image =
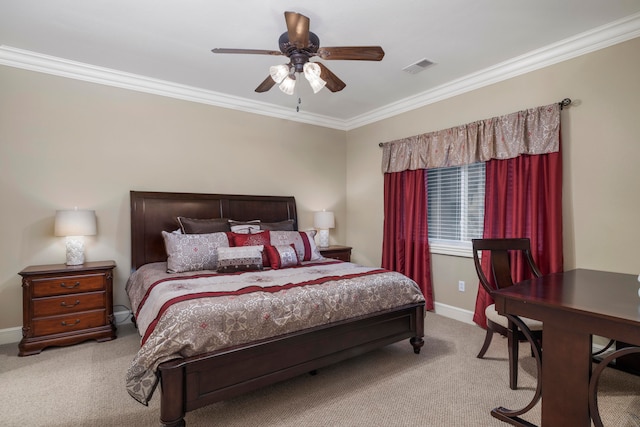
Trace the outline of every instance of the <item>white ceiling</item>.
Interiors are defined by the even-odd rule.
[[[632,38],[640,36],[640,0],[379,0],[368,2],[349,0],[298,1],[292,0],[239,0],[222,2],[209,0],[0,0],[0,63],[70,77],[334,127],[348,129],[422,105]],[[332,93],[325,89],[314,95],[303,78],[297,85],[298,96],[287,96],[275,86],[267,93],[257,93],[253,90],[267,77],[269,66],[288,62],[285,56],[214,54],[209,50],[216,47],[278,50],[278,38],[286,29],[283,13],[287,9],[310,17],[310,29],[319,36],[321,46],[381,45],[387,54],[381,62],[357,61],[321,61],[348,85],[340,92]],[[405,73],[402,68],[425,58],[436,64],[417,74]],[[301,97],[300,112],[294,111]]]

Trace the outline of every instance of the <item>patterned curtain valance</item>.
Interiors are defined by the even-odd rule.
[[[509,159],[523,154],[536,155],[559,151],[560,104],[555,103],[548,105],[516,112],[443,130],[423,134],[389,142],[383,144],[382,173],[389,173],[410,170],[457,166],[496,159]]]

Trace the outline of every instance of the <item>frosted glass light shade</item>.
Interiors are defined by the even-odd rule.
[[[84,236],[97,234],[95,210],[81,210],[75,209],[73,210],[62,210],[56,211],[54,230],[56,236],[66,236],[66,265],[80,265],[84,263]]]
[[[278,84],[282,82],[289,74],[289,68],[287,65],[281,64],[282,65],[272,66],[270,68],[270,75],[273,80]]]
[[[315,63],[308,62],[303,65],[303,71],[306,78],[310,84],[314,93],[318,92],[326,85],[326,81],[320,78],[321,70],[319,65]]]
[[[295,86],[296,82],[294,79],[289,76],[287,76],[282,82],[279,86],[280,90],[285,93],[289,95],[293,95],[294,93]]]

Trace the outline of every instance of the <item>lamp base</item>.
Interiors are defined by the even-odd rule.
[[[329,246],[329,230],[327,229],[320,229],[318,233],[318,240],[319,238],[318,246],[321,248],[325,248]]]
[[[68,236],[66,239],[66,265],[72,266],[76,265],[80,265],[84,264],[85,259],[84,254],[84,238],[81,236]]]

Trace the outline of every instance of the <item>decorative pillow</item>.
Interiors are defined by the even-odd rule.
[[[263,262],[262,260],[264,247],[261,245],[257,246],[223,247],[218,247],[218,266],[217,271],[221,273],[230,273],[242,271],[253,271],[262,270],[263,266]]]
[[[315,243],[314,238],[316,234],[316,230],[310,230],[308,231],[270,231],[270,245],[274,246],[294,244],[299,260],[302,261],[316,260],[323,259]]]
[[[229,220],[228,221],[231,231],[238,233],[247,234],[261,230],[260,229],[260,220],[243,221]]]
[[[280,245],[274,246],[268,245],[264,247],[265,251],[267,254],[271,268],[276,269],[292,267],[296,266],[300,264],[297,253],[293,244],[289,245]]]
[[[270,245],[270,231],[260,231],[260,232],[249,234],[237,233],[231,232],[231,240],[232,246],[238,247],[241,246]],[[266,252],[262,253],[263,262],[263,266],[268,267],[269,265],[269,260]]]
[[[220,233],[199,234],[179,234],[162,231],[162,235],[164,240],[167,254],[167,272],[174,273],[189,271],[208,270],[216,270],[218,265],[218,260],[217,249],[220,247],[230,247],[229,240],[227,233],[219,232]]]
[[[187,234],[205,234],[219,232],[226,232],[231,231],[228,219],[224,218],[199,219],[189,218],[178,216],[177,220],[180,226],[182,233]]]
[[[281,231],[294,231],[294,220],[291,219],[282,221],[270,223],[260,222],[260,229],[264,230]]]

